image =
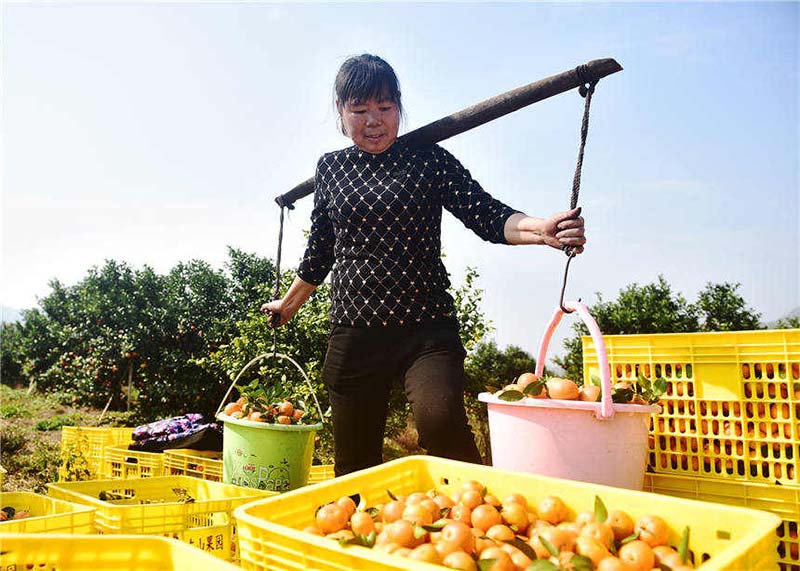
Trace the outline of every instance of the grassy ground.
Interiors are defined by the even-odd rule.
[[[46,492],[46,484],[57,480],[62,425],[96,426],[101,420],[101,410],[90,408],[73,406],[71,397],[63,394],[52,394],[28,393],[26,389],[12,389],[6,386],[0,386],[0,464],[7,471],[2,491],[23,491]],[[102,424],[123,426],[128,425],[129,415],[122,413],[108,413],[102,417]]]

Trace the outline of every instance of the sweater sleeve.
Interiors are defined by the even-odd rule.
[[[324,165],[324,155],[318,162],[315,175],[314,205],[311,215],[311,227],[306,250],[297,271],[297,275],[304,281],[313,285],[319,285],[323,282],[333,266],[335,237],[332,224],[328,212],[328,194],[323,181]]]
[[[471,176],[468,170],[448,151],[437,145],[435,148],[439,159],[440,190],[442,205],[466,226],[482,239],[493,243],[508,244],[504,231],[505,224],[509,217],[518,211],[506,205],[489,194]]]

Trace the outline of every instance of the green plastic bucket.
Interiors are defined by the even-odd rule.
[[[223,482],[241,486],[281,492],[298,488],[307,484],[311,466],[316,432],[322,427],[321,423],[310,425],[292,425],[272,424],[232,418],[223,414],[217,418],[224,423],[223,434]]]
[[[223,425],[223,483],[279,492],[289,491],[306,485],[311,467],[316,432],[322,428],[322,423],[289,425],[266,423],[234,418],[218,411],[216,417]],[[221,410],[231,391],[240,377],[252,364],[265,357],[276,357],[290,361],[301,373],[310,387],[321,418],[322,412],[309,379],[301,367],[289,357],[281,354],[263,354],[251,360],[236,377],[220,405]]]

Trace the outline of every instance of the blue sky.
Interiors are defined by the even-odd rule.
[[[275,257],[278,211],[272,199],[312,175],[317,156],[350,143],[336,131],[331,95],[335,71],[346,56],[369,51],[386,57],[400,76],[409,130],[513,88],[599,58],[614,57],[625,70],[600,81],[593,103],[581,193],[589,245],[572,265],[566,298],[595,302],[595,291],[612,300],[627,284],[654,282],[659,274],[691,301],[707,282],[741,282],[740,294],[769,321],[800,306],[798,59],[798,3],[317,3],[5,3],[2,9],[2,79],[3,131],[1,303],[18,308],[30,307],[47,292],[50,278],[73,284],[107,257],[166,271],[178,261],[199,258],[221,267],[229,245]],[[568,208],[583,102],[573,91],[539,103],[444,142],[491,194],[531,215],[545,215]],[[484,244],[446,213],[443,234],[446,262],[456,284],[468,265],[478,268],[486,313],[493,320],[499,345],[516,344],[533,353],[558,300],[565,257],[552,249]],[[311,205],[308,197],[290,214],[285,232],[283,261],[294,266],[302,254]],[[563,321],[552,352],[558,354],[571,321]]]

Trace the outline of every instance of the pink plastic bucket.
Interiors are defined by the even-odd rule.
[[[602,387],[601,402],[592,402],[526,398],[512,402],[504,401],[489,393],[480,393],[479,400],[487,403],[493,465],[500,468],[632,489],[642,490],[647,458],[650,415],[661,410],[658,406],[612,403],[610,373],[602,334],[585,305],[578,302],[565,302],[564,306],[577,312],[589,329],[597,349]],[[542,374],[550,340],[564,313],[559,306],[553,317],[539,345],[536,375]]]

